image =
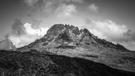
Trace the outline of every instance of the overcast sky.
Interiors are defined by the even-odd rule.
[[[109,41],[111,41],[115,43],[120,43],[122,44],[129,49],[134,50],[135,50],[135,22],[135,4],[134,6],[135,1],[133,0],[0,0],[0,40],[2,40],[6,37],[7,37],[18,47],[24,46],[24,45],[28,44],[36,39],[41,37],[45,34],[47,29],[54,24],[62,23],[65,24],[71,24],[77,26],[81,28],[88,28],[92,33],[100,38],[105,39]]]

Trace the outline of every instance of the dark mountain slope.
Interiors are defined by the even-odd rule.
[[[20,52],[2,51],[1,49],[0,54],[0,76],[134,76],[135,74],[135,73],[118,70],[111,68],[103,64],[94,62],[92,61],[80,58],[74,58],[64,56],[56,55],[49,53],[44,54],[36,51],[37,50],[32,50],[28,52]]]

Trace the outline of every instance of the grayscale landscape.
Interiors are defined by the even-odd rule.
[[[2,9],[0,15],[0,76],[135,76],[135,49],[134,44],[135,46],[134,36],[135,32],[134,30],[135,26],[129,24],[135,24],[133,20],[135,17],[130,17],[133,13],[133,2],[121,0],[116,1],[114,0],[71,0],[10,0],[12,1],[6,0],[2,0],[0,4],[0,9]],[[127,13],[132,14],[127,16]],[[121,18],[128,18],[126,20]]]

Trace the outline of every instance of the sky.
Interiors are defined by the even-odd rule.
[[[0,0],[0,40],[4,40],[5,38],[9,38],[13,43],[16,47],[21,47],[30,43],[39,38],[43,37],[47,30],[54,24],[70,24],[76,26],[80,28],[86,28],[92,33],[102,39],[105,39],[114,43],[119,43],[123,45],[127,48],[131,50],[135,50],[135,22],[135,14],[134,16],[135,10],[135,4],[134,6],[135,1],[133,0]]]

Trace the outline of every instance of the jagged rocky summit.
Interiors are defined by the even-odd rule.
[[[33,44],[32,42],[30,45],[27,46],[34,48],[34,45],[36,49],[37,46],[40,46],[37,48],[45,48],[50,47],[57,48],[61,47],[62,48],[61,46],[65,46],[80,47],[88,48],[88,49],[90,48],[91,50],[91,47],[101,48],[100,50],[102,50],[102,49],[104,50],[103,48],[110,48],[122,51],[129,51],[126,48],[119,44],[116,45],[103,39],[100,39],[92,34],[93,33],[90,33],[88,29],[85,28],[80,30],[78,29],[80,28],[70,25],[56,24],[53,26],[48,30],[46,35],[40,39],[36,40]],[[37,45],[35,45],[36,43]]]
[[[65,76],[121,76],[119,75],[126,76],[134,76],[135,74],[132,72],[135,72],[135,52],[131,51],[130,51],[123,46],[119,44],[113,44],[113,43],[97,37],[92,34],[88,29],[84,28],[85,29],[80,29],[77,27],[71,25],[55,24],[48,30],[45,36],[40,39],[39,39],[32,43],[23,47],[19,48],[16,49],[16,52],[10,51],[11,52],[5,51],[1,51],[0,54],[0,74],[4,76],[9,76],[5,74],[10,74],[14,76]]]

